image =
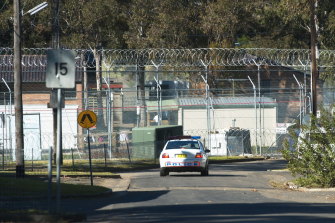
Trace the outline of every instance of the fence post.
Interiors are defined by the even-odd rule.
[[[34,167],[33,159],[34,161],[34,157],[33,154],[34,156],[33,150],[34,152],[33,148],[33,146],[31,152],[32,150],[32,156],[31,160],[32,164],[32,173],[34,170],[33,166]]]
[[[49,151],[49,155],[48,172],[48,196],[47,194],[48,198],[48,207],[49,213],[50,213],[52,209],[51,208],[51,192],[52,176],[52,157],[53,151],[52,147],[50,147]]]
[[[75,170],[74,165],[74,158],[73,149],[71,146],[71,150],[72,164],[72,169]]]
[[[104,154],[104,158],[105,170],[107,167],[107,154],[105,146],[105,142],[103,145]]]
[[[128,158],[131,165],[132,164],[131,159],[129,147],[127,138],[125,138],[126,144],[128,154]]]

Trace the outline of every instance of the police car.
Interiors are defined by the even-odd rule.
[[[208,158],[207,154],[211,150],[206,149],[200,141],[199,142],[200,137],[183,136],[181,137],[176,137],[167,141],[159,157],[160,161],[160,176],[167,176],[171,172],[201,172],[202,176],[208,176]]]

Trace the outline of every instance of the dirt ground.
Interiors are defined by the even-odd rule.
[[[113,191],[126,191],[128,188],[130,181],[130,179],[126,177],[121,177],[121,175],[115,175],[117,176],[109,177],[103,177],[93,176],[93,185],[98,186],[102,186],[108,188],[109,188]],[[91,179],[88,175],[83,177],[62,177],[61,180],[62,183],[74,184],[91,185]]]

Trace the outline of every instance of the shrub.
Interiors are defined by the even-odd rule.
[[[284,148],[282,151],[283,156],[288,162],[288,167],[294,176],[299,176],[298,182],[301,186],[316,187],[314,186],[325,187],[335,187],[335,118],[331,113],[324,109],[323,109],[319,118],[312,116],[310,123],[302,125],[301,126],[297,124],[289,130],[291,136],[294,142],[293,147],[289,145],[288,140],[284,144]],[[301,132],[298,135],[297,132]]]

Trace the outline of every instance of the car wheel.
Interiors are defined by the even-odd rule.
[[[205,167],[202,171],[201,169],[201,176],[208,176],[209,175],[209,171],[207,166],[206,169]]]
[[[160,171],[160,176],[167,176],[169,173],[167,169],[165,168],[161,168]]]

